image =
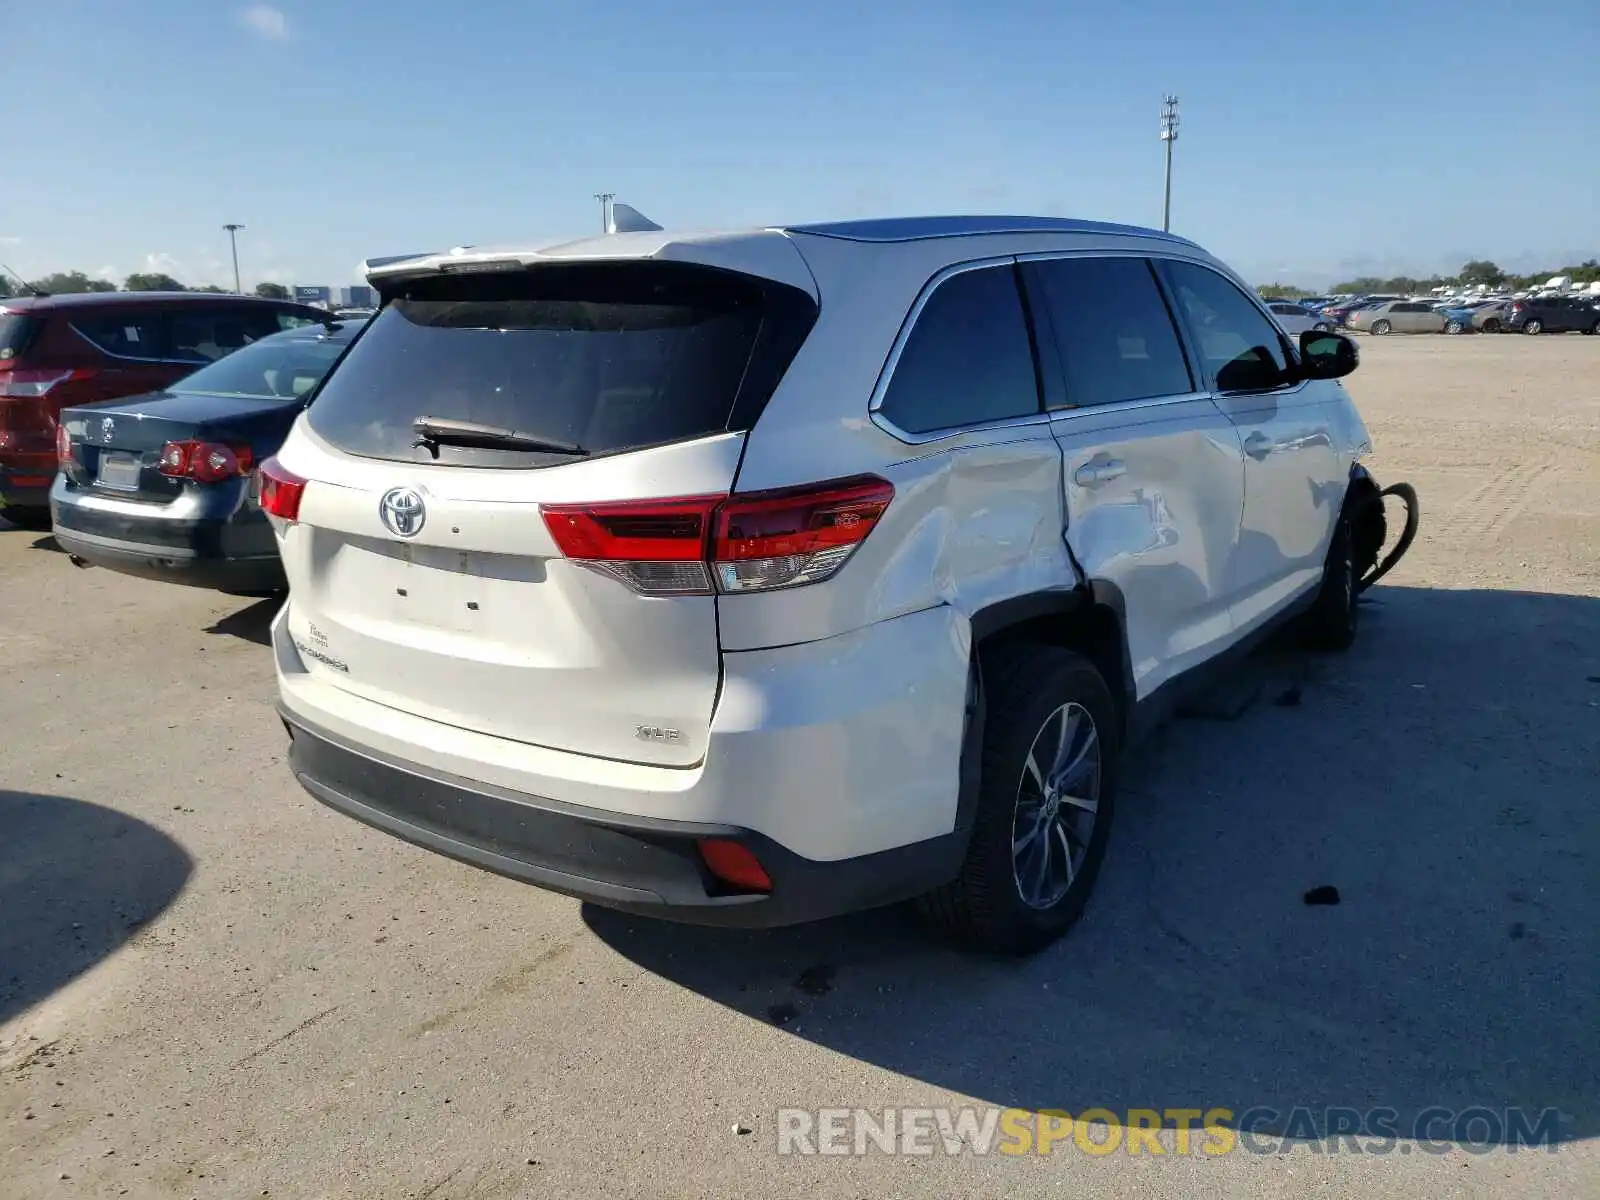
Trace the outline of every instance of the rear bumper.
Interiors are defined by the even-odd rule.
[[[91,564],[138,577],[229,592],[264,593],[283,590],[287,583],[267,519],[258,511],[233,508],[218,516],[192,505],[185,508],[110,498],[57,483],[49,497],[56,540],[64,550]]]
[[[290,766],[304,788],[327,806],[422,847],[500,874],[607,907],[649,916],[710,925],[771,928],[905,900],[945,882],[958,871],[967,839],[954,833],[894,849],[839,861],[817,862],[793,853],[765,835],[737,826],[625,816],[516,792],[394,759],[351,744],[282,707],[278,709],[291,738]],[[739,893],[724,886],[705,869],[695,844],[704,837],[735,841],[752,851],[773,881],[770,894]]]
[[[48,507],[53,470],[48,468],[38,468],[30,465],[18,467],[0,460],[0,510],[7,507],[44,509]]]

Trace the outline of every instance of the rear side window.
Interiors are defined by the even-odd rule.
[[[1191,263],[1173,260],[1164,263],[1182,319],[1187,325],[1215,387],[1221,391],[1259,390],[1282,385],[1288,374],[1288,354],[1282,333],[1232,282],[1216,271]]]
[[[154,360],[163,358],[160,317],[153,311],[128,310],[123,312],[91,313],[73,317],[70,323],[75,330],[103,352],[120,358]]]
[[[881,414],[901,430],[917,434],[1036,414],[1040,407],[1032,348],[1013,269],[1008,265],[960,272],[938,285],[924,304],[903,347],[880,407]]]
[[[212,307],[181,305],[169,309],[167,315],[168,359],[202,365],[217,361],[236,350],[262,338],[289,328],[287,315],[271,308],[241,305]]]
[[[451,444],[419,446],[415,421],[424,417],[479,425],[578,447],[586,455],[607,454],[748,427],[741,389],[764,329],[791,320],[783,288],[734,273],[697,266],[640,262],[536,267],[527,271],[463,273],[408,283],[374,319],[320,390],[307,420],[320,436],[349,453],[375,458],[524,469],[574,461],[534,450]],[[816,312],[807,299],[803,327],[786,352],[791,357]],[[787,365],[786,358],[767,382],[772,387]]]
[[[1052,260],[1026,264],[1031,294],[1035,283],[1047,309],[1065,373],[1068,405],[1078,407],[1188,393],[1194,389],[1177,333],[1147,260],[1135,258],[1085,258]]]
[[[31,346],[43,324],[42,320],[20,313],[10,312],[0,309],[0,364],[21,357]]]

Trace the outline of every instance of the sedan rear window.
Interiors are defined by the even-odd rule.
[[[735,427],[734,408],[768,310],[762,285],[749,277],[682,264],[614,263],[449,275],[406,284],[369,326],[318,394],[307,419],[319,435],[350,454],[394,460],[522,469],[572,461],[571,454],[549,455],[537,447],[419,443],[417,421],[472,423],[598,455],[708,435]]]
[[[272,336],[238,350],[184,378],[172,390],[241,398],[279,400],[299,398],[309,393],[328,371],[345,347],[347,341],[297,336]]]

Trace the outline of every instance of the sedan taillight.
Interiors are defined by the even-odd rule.
[[[203,483],[213,483],[249,473],[253,457],[251,449],[247,445],[217,443],[197,440],[167,442],[163,447],[158,464],[159,473],[170,477],[190,478]]]

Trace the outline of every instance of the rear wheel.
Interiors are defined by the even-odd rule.
[[[1343,651],[1353,643],[1357,631],[1359,610],[1357,602],[1353,525],[1348,505],[1336,524],[1325,562],[1323,579],[1315,601],[1302,619],[1301,630],[1307,643],[1314,648],[1327,651]]]
[[[49,532],[52,527],[51,510],[46,506],[39,507],[28,506],[0,508],[0,522],[8,522],[20,529],[36,532]]]
[[[1321,333],[1330,331],[1330,327],[1326,322],[1318,321],[1311,326],[1312,331]]]
[[[1597,320],[1594,324],[1586,328],[1582,332],[1586,335],[1595,335],[1600,334],[1600,320]]]
[[[1528,335],[1537,335],[1541,333],[1543,329],[1542,322],[1538,320],[1528,320],[1524,326],[1524,333]]]
[[[984,665],[989,698],[979,799],[965,861],[956,879],[919,901],[924,914],[943,931],[975,949],[998,954],[1031,954],[1061,937],[1080,916],[1099,871],[1114,809],[1119,741],[1114,701],[1101,675],[1086,658],[1065,649],[1028,645],[997,650]]]
[[[1497,333],[1501,331],[1501,321],[1497,318],[1488,318],[1483,324],[1482,328],[1485,333]]]
[[[1391,332],[1392,326],[1390,322],[1386,320],[1374,321],[1370,331],[1374,335],[1385,335]]]
[[[1458,320],[1451,320],[1446,323],[1445,332],[1448,334],[1460,334],[1464,332],[1464,326],[1462,322]]]

